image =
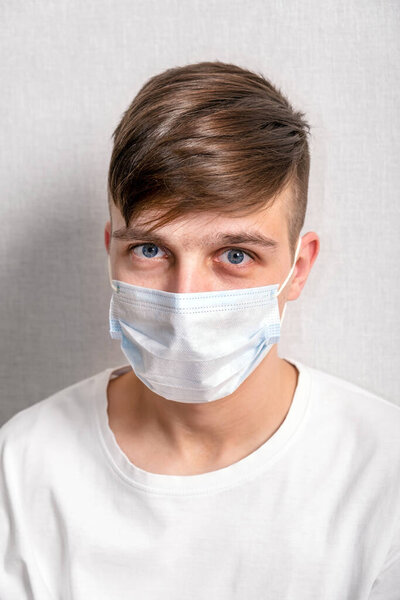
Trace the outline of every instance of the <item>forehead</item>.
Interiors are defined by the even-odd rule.
[[[210,211],[186,213],[176,219],[153,230],[155,232],[164,236],[171,236],[175,239],[179,239],[187,245],[191,239],[201,240],[203,238],[210,238],[213,234],[227,232],[232,233],[245,230],[262,232],[277,239],[284,237],[287,232],[287,212],[289,208],[289,196],[287,190],[276,197],[273,203],[267,207],[257,208],[246,214],[240,212],[229,214]],[[144,211],[129,223],[129,228],[149,229],[152,225],[164,212],[156,209],[149,209]],[[126,229],[126,223],[119,209],[111,202],[112,232]]]

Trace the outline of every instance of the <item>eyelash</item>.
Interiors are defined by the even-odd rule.
[[[248,251],[238,247],[229,247],[222,250],[222,254],[231,250],[238,250],[244,253],[245,254],[254,261],[255,257]],[[150,241],[145,243],[137,244],[133,244],[129,246],[128,245],[127,252],[128,254],[133,250],[138,247],[142,246],[146,244],[150,244],[153,245]],[[230,266],[238,268],[242,268],[248,264],[241,266],[240,263],[238,265],[234,265],[232,262]],[[153,244],[158,248],[159,248],[168,254],[168,253],[163,247],[156,245],[158,244]],[[225,264],[229,264],[227,263],[222,263]]]

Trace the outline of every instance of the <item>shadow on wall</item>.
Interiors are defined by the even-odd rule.
[[[30,203],[33,208],[28,216],[21,211],[20,204],[6,216],[8,223],[6,236],[7,259],[3,265],[3,289],[6,289],[0,331],[2,361],[0,371],[4,394],[0,409],[0,425],[7,421],[12,415],[60,390],[109,366],[122,364],[125,358],[117,344],[111,341],[108,331],[108,311],[111,292],[108,282],[106,252],[103,242],[103,230],[108,213],[105,195],[88,197],[87,184],[80,185],[71,178],[71,185],[41,185],[41,190],[30,192]]]

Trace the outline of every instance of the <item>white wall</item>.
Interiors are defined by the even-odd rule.
[[[398,390],[400,361],[399,208],[399,62],[400,56],[399,3],[393,0],[332,1],[308,0],[265,1],[261,0],[39,0],[2,2],[1,71],[1,210],[0,263],[1,422],[53,392],[110,366],[126,363],[118,342],[109,340],[108,325],[109,290],[102,230],[107,217],[106,178],[111,149],[111,134],[134,95],[149,77],[170,67],[205,60],[222,60],[262,72],[286,92],[295,107],[305,111],[312,126],[312,163],[309,211],[303,233],[314,229],[321,237],[321,251],[299,300],[288,304],[279,352],[346,379],[399,404]]]

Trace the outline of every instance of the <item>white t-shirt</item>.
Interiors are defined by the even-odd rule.
[[[0,430],[0,600],[400,600],[400,408],[362,388],[288,358],[299,370],[298,384],[289,412],[278,430],[254,452],[226,468],[197,475],[170,475],[147,472],[135,466],[121,450],[108,424],[106,386],[109,378],[127,372],[129,365],[107,369],[17,413]]]

